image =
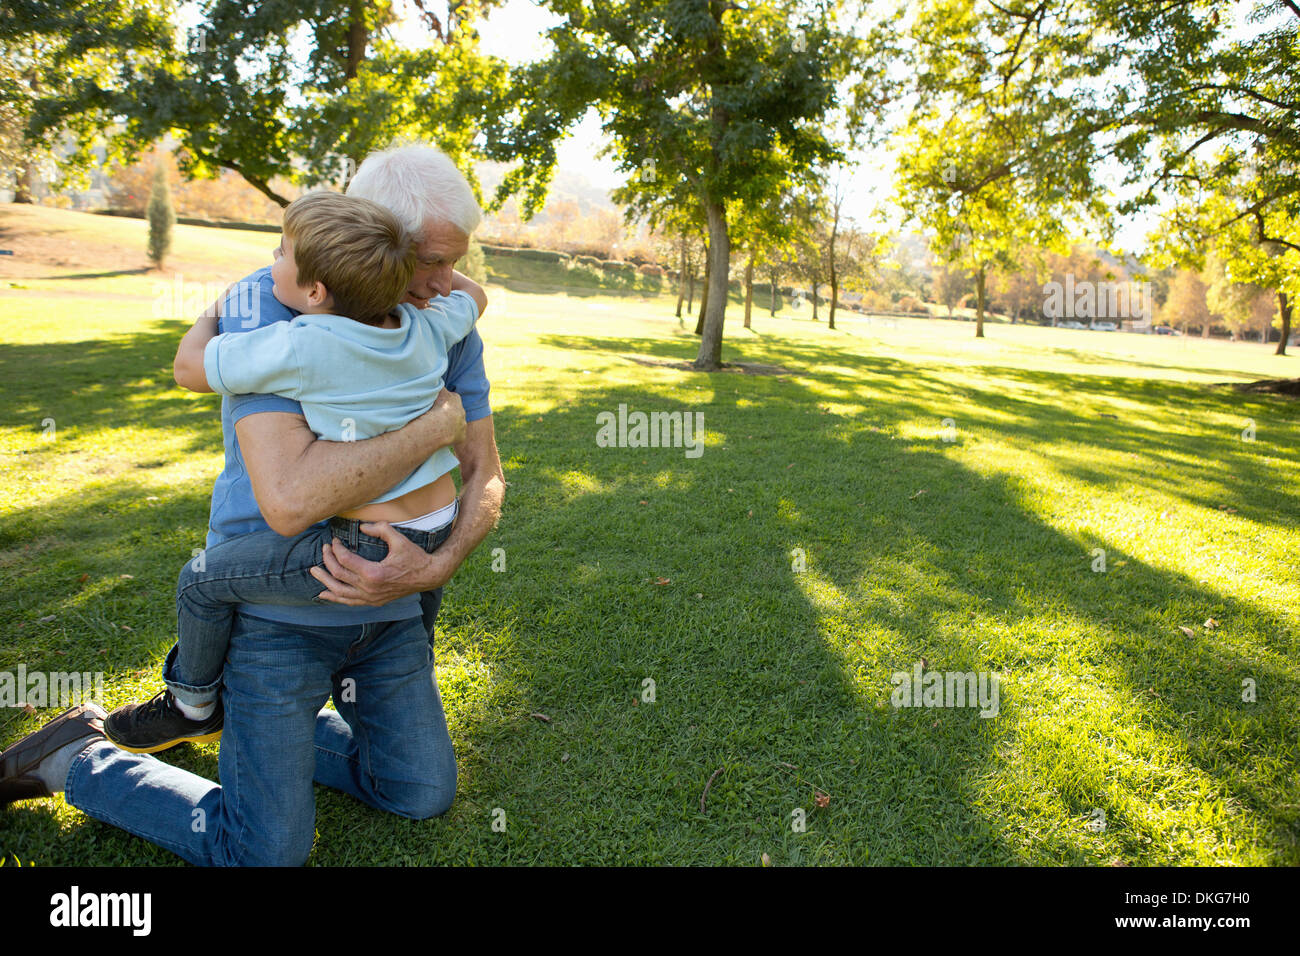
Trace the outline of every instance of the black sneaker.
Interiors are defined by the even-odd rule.
[[[218,740],[221,736],[224,716],[220,699],[216,702],[213,712],[207,719],[193,720],[186,717],[174,706],[171,692],[165,689],[147,702],[124,705],[112,711],[104,722],[105,735],[119,748],[136,753],[153,753],[168,749],[182,743],[204,743]]]

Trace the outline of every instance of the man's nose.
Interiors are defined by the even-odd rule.
[[[437,270],[430,278],[429,283],[431,288],[439,296],[447,296],[451,293],[452,268],[448,267]]]

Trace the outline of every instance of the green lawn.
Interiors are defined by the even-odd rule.
[[[840,318],[841,330],[756,311],[752,333],[730,312],[725,358],[786,368],[778,375],[690,373],[667,364],[693,357],[698,339],[672,316],[672,299],[531,294],[494,285],[484,324],[498,440],[509,486],[501,523],[447,588],[437,645],[439,677],[461,773],[454,808],[436,821],[403,821],[319,788],[314,864],[597,863],[812,864],[1300,864],[1300,588],[1295,571],[1300,495],[1300,405],[1284,398],[1240,394],[1209,383],[1297,375],[1295,362],[1259,345],[992,325],[981,342],[965,322]],[[0,594],[0,670],[105,670],[107,707],[153,693],[174,626],[171,590],[179,567],[203,541],[210,487],[222,461],[217,401],[175,388],[169,366],[184,322],[152,315],[159,275],[92,275],[13,262],[0,285]],[[0,810],[0,857],[42,864],[177,864],[175,856],[81,815],[57,798]],[[994,672],[1000,677],[1000,710],[892,707],[891,676],[924,660],[929,671]],[[597,413],[634,410],[704,412],[705,451],[597,447]],[[267,236],[220,232],[230,267],[260,263]],[[179,747],[164,758],[215,779],[217,747]],[[0,710],[0,743],[8,743],[54,713]],[[506,832],[493,831],[494,808],[505,810]],[[192,266],[196,282],[225,274]]]

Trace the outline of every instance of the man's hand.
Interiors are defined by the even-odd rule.
[[[336,539],[322,548],[325,567],[311,568],[312,575],[327,588],[317,597],[335,603],[354,606],[380,606],[408,595],[436,589],[443,586],[457,569],[437,553],[429,554],[412,542],[386,521],[361,524],[361,532],[384,540],[388,546],[388,553],[382,562],[373,562],[358,556]]]

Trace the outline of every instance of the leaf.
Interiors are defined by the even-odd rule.
[[[761,854],[761,867],[769,867],[772,865],[770,856],[766,852]]]
[[[1219,627],[1219,622],[1212,618],[1208,618],[1204,623],[1204,627],[1207,629],[1214,629]]]
[[[529,716],[540,720],[547,723],[551,723],[551,718],[543,713],[531,713]]]
[[[1183,632],[1186,636],[1190,637],[1194,637],[1195,633],[1192,628],[1185,626],[1179,626],[1179,630]]]
[[[130,574],[120,574],[118,578],[125,580],[131,580],[135,577]]]
[[[829,795],[815,789],[815,802],[817,807],[822,808],[828,807],[830,800]]]
[[[28,715],[34,715],[36,712],[36,708],[29,703],[24,703],[22,706],[23,711]]]
[[[667,585],[671,583],[670,579],[662,577],[657,577],[654,582],[656,586],[662,586]]]
[[[48,615],[38,619],[37,623],[47,623],[55,620],[57,615]]]
[[[909,497],[909,500],[915,500],[921,496],[927,493],[927,489],[921,489],[914,494]]]
[[[747,513],[747,518],[752,518],[753,514],[753,510],[751,508]]]
[[[89,574],[84,573],[78,577],[78,583],[85,583],[89,578]]]
[[[648,501],[646,500],[640,500],[639,503],[641,505],[648,505]]]

